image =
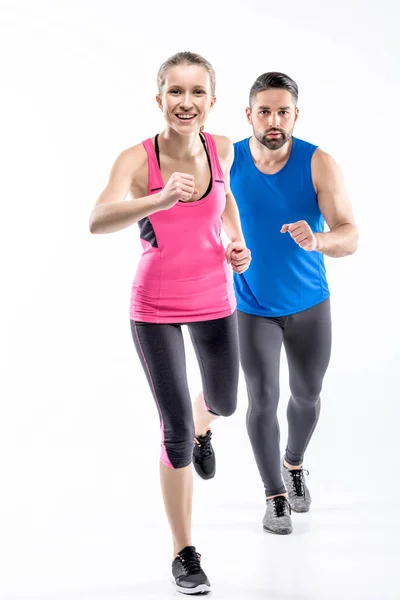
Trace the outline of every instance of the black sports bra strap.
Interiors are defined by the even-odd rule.
[[[206,197],[210,192],[212,188],[213,175],[212,174],[212,167],[210,158],[206,143],[205,137],[200,133],[200,138],[203,144],[204,149],[206,153],[208,163],[211,175],[209,184],[207,189],[203,196],[199,199]],[[159,134],[156,134],[154,142],[154,147],[157,160],[160,171],[161,169],[160,158],[159,145],[158,140]]]
[[[158,133],[155,137],[155,143],[154,141],[155,147],[155,151],[158,164],[160,169],[161,169],[160,162],[160,157],[159,148],[158,139],[159,135]]]

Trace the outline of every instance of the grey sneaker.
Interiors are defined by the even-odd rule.
[[[306,484],[304,474],[310,475],[307,470],[301,469],[290,470],[285,467],[282,460],[282,466],[281,470],[284,483],[287,490],[290,504],[291,507],[294,512],[301,513],[308,512],[311,504],[311,496]]]
[[[263,527],[264,531],[275,534],[286,535],[292,533],[293,530],[291,518],[291,509],[288,500],[285,496],[277,496],[271,499],[266,499],[267,506],[265,515],[263,519]]]

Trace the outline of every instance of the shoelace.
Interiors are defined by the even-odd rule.
[[[301,497],[305,496],[304,477],[304,473],[309,474],[308,470],[301,469],[295,470],[288,470],[292,478],[293,488],[295,492],[296,496]]]
[[[182,552],[178,554],[178,556],[185,570],[186,574],[193,575],[201,572],[202,571],[200,563],[200,559],[201,557],[200,553],[195,552],[191,550],[187,550]]]
[[[272,499],[273,501],[274,512],[277,517],[285,516],[285,512],[287,508],[288,509],[290,515],[291,511],[290,506],[286,498],[282,496],[279,496]]]
[[[204,459],[212,455],[211,440],[212,433],[210,429],[205,435],[206,436],[201,436],[195,437],[195,443],[200,452],[203,459]]]

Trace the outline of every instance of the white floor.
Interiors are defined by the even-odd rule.
[[[400,598],[400,530],[395,511],[395,499],[388,494],[376,494],[377,469],[372,465],[369,483],[364,468],[354,472],[349,465],[329,470],[323,469],[318,459],[310,460],[309,485],[314,497],[311,513],[293,516],[295,530],[292,536],[273,536],[262,531],[261,522],[264,510],[261,487],[250,455],[244,446],[245,460],[248,466],[242,473],[242,482],[238,485],[233,464],[223,466],[228,451],[219,437],[219,471],[215,480],[206,483],[195,478],[194,542],[203,556],[203,565],[213,586],[212,597],[216,599],[287,600],[395,600]],[[91,467],[84,463],[85,452],[69,449],[69,456],[64,455],[63,474],[70,477],[63,489],[59,473],[51,469],[52,459],[42,455],[41,479],[21,482],[14,470],[14,505],[1,512],[0,571],[0,599],[86,600],[165,599],[183,597],[174,590],[171,582],[169,532],[164,518],[155,469],[145,485],[140,485],[141,471],[126,473],[116,464],[105,464],[98,472],[94,455]],[[75,487],[70,484],[76,467]],[[26,455],[28,468],[32,458]],[[78,480],[83,471],[86,479]],[[370,494],[364,494],[369,484]]]
[[[171,544],[158,482],[158,463],[160,438],[157,412],[129,340],[106,345],[109,353],[85,363],[82,354],[93,352],[93,340],[75,347],[79,357],[72,362],[55,360],[51,367],[35,353],[36,329],[22,342],[12,337],[15,369],[9,372],[9,391],[2,402],[0,424],[0,600],[137,600],[182,598],[171,586]],[[400,554],[398,440],[399,407],[398,359],[383,353],[371,364],[358,357],[356,362],[340,355],[346,328],[338,319],[335,350],[326,380],[320,421],[307,451],[305,466],[310,472],[308,482],[314,500],[310,514],[293,516],[295,530],[292,536],[278,537],[263,533],[261,525],[264,509],[263,491],[244,425],[247,400],[241,380],[238,411],[230,419],[222,419],[213,426],[218,475],[210,482],[194,479],[193,541],[203,557],[203,565],[213,587],[212,598],[230,600],[400,600]],[[285,412],[289,395],[287,372],[283,365],[280,413],[282,449],[287,435]],[[200,388],[193,355],[187,349],[193,395]],[[23,377],[17,359],[24,360]],[[355,335],[348,339],[361,344]]]

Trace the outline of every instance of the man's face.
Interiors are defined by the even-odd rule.
[[[251,109],[247,107],[246,112],[249,123],[253,126],[254,135],[256,139],[270,150],[277,150],[290,140],[293,132],[295,122],[298,116],[298,109],[295,105],[290,91],[279,89],[271,89],[258,93],[255,101]]]

